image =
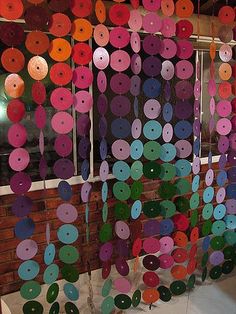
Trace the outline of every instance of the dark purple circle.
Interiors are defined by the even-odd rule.
[[[86,137],[82,138],[81,139],[78,146],[78,150],[79,156],[83,159],[85,159],[89,157],[90,152],[91,148],[91,144],[89,139]]]
[[[144,37],[143,44],[143,48],[146,53],[150,55],[154,55],[159,54],[161,53],[163,49],[163,46],[162,42],[158,36],[152,35],[148,35]]]
[[[73,162],[71,160],[64,158],[60,158],[62,159],[57,160],[54,165],[53,167],[53,171],[56,177],[61,179],[66,180],[70,178],[74,175],[75,170]]]
[[[179,99],[183,99],[183,100],[191,98],[193,94],[193,86],[190,81],[181,80],[183,81],[179,81],[175,86],[175,89],[176,95]]]
[[[77,130],[78,134],[82,137],[84,136],[88,136],[90,131],[91,126],[91,122],[89,116],[86,114],[80,114],[78,118],[77,119]]]
[[[33,205],[33,203],[31,199],[27,196],[21,196],[21,195],[17,197],[13,204],[11,208],[12,212],[18,217],[23,217],[27,215],[30,211]]]
[[[218,150],[221,154],[225,154],[228,151],[229,147],[229,138],[226,136],[221,135],[218,140]]]
[[[182,100],[177,100],[176,104],[174,108],[175,110],[175,114],[178,119],[186,119],[190,118],[193,112],[192,104],[188,101],[186,100],[180,101]]]
[[[2,42],[6,45],[11,47],[12,46],[16,46],[21,45],[25,38],[24,28],[23,30],[22,26],[18,23],[10,22],[6,22],[0,26],[0,37]]]
[[[56,139],[54,144],[54,148],[57,154],[62,157],[67,157],[72,151],[72,146],[73,146],[71,138],[66,134],[59,134]]]
[[[130,112],[131,104],[129,98],[125,96],[121,95],[115,95],[117,96],[113,97],[110,104],[112,113],[117,116],[120,117],[122,117],[126,115]]]
[[[100,116],[99,123],[99,133],[102,138],[105,137],[106,137],[108,127],[106,118],[103,115],[101,118]]]
[[[87,181],[88,178],[90,173],[90,168],[89,161],[86,159],[82,162],[81,167],[81,175],[84,181]]]
[[[126,259],[129,255],[129,246],[126,240],[118,239],[116,243],[116,250],[118,255],[121,256],[125,257]]]
[[[39,173],[42,180],[46,180],[45,179],[48,173],[48,167],[46,158],[43,156],[41,156],[39,166]]]
[[[133,96],[138,96],[140,94],[141,84],[141,79],[138,75],[134,75],[131,77],[131,81],[130,92]]]
[[[30,188],[32,183],[31,179],[29,175],[23,172],[18,172],[11,177],[10,182],[10,186],[12,190],[15,194],[24,194],[29,191]]]
[[[160,74],[162,67],[162,63],[160,59],[154,56],[150,56],[146,58],[145,58],[143,62],[143,70],[146,75],[149,76],[153,77],[154,76],[158,76]]]
[[[118,272],[121,276],[127,276],[129,273],[129,267],[125,259],[121,257],[119,258],[117,258],[115,262],[115,265]]]
[[[111,77],[110,86],[112,90],[115,94],[124,94],[128,92],[130,88],[130,84],[131,85],[129,76],[123,73],[117,73]]]
[[[145,237],[156,235],[160,233],[160,224],[157,220],[153,219],[151,219],[146,222],[145,221],[144,228],[144,236],[147,236]]]
[[[105,115],[108,109],[108,102],[107,98],[105,94],[100,94],[98,97],[97,101],[97,105],[98,111],[100,115]]]

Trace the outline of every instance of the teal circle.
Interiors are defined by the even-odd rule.
[[[47,268],[46,268],[44,272],[43,279],[46,284],[51,284],[57,280],[59,273],[59,269],[58,265],[54,264],[49,265]]]
[[[121,200],[119,201],[124,201],[129,199],[131,194],[131,192],[130,188],[128,184],[124,182],[116,182],[113,186],[113,193],[116,199]]]
[[[199,193],[196,192],[192,194],[190,200],[190,207],[191,209],[195,209],[198,208],[200,202],[200,198]]]
[[[136,160],[140,159],[143,154],[143,143],[139,140],[135,140],[131,143],[130,148],[130,155],[132,159]]]
[[[162,132],[162,128],[161,124],[157,121],[153,120],[149,120],[151,121],[146,122],[143,128],[143,133],[146,138],[150,140],[155,140],[159,138],[161,136]]]
[[[56,251],[55,249],[55,245],[52,243],[50,243],[46,248],[44,252],[44,261],[46,265],[50,265],[54,260]]]
[[[191,189],[191,185],[187,179],[183,178],[180,178],[175,181],[175,183],[178,196],[179,195],[183,195],[189,193]]]
[[[193,178],[192,185],[192,191],[195,192],[199,189],[200,181],[200,177],[201,176],[197,175]]]
[[[219,236],[223,235],[224,232],[226,228],[225,222],[220,220],[218,221],[213,222],[211,232],[212,230],[212,232],[215,236]]]
[[[104,299],[101,305],[101,308],[102,314],[110,314],[113,310],[115,305],[114,300],[114,298],[110,296],[108,296],[108,297]]]
[[[236,227],[236,216],[234,215],[226,215],[224,219],[226,226],[227,229],[235,229]]]
[[[203,201],[206,203],[210,203],[212,201],[214,194],[214,188],[210,186],[211,187],[208,187],[204,190],[203,195]]]
[[[155,141],[148,141],[148,142],[144,144],[144,149],[143,154],[146,159],[152,161],[154,161],[160,158],[161,146],[160,144]]]
[[[59,241],[60,241],[65,244],[71,244],[75,242],[78,238],[79,235],[77,227],[71,224],[65,224],[58,228],[57,234]]]
[[[38,275],[39,271],[40,268],[38,263],[37,262],[32,260],[28,260],[28,261],[23,262],[18,269],[18,274],[21,279],[27,281],[27,280],[31,280],[35,278]]]
[[[235,231],[227,230],[226,230],[223,236],[224,236],[225,242],[230,245],[232,245],[236,244],[236,233]]]
[[[216,220],[220,220],[221,219],[225,216],[226,210],[226,206],[223,204],[218,204],[214,209],[213,215]]]
[[[108,216],[108,205],[106,201],[103,205],[102,212],[102,217],[104,224],[107,220]]]
[[[107,201],[108,193],[108,186],[107,182],[103,182],[102,187],[102,201],[105,202]]]
[[[173,179],[175,177],[176,173],[175,165],[168,163],[163,163],[161,166],[161,171],[159,177],[164,181],[169,181]]]
[[[107,279],[104,283],[102,289],[102,295],[104,298],[108,296],[110,293],[112,286],[112,281],[111,279]]]
[[[79,292],[77,288],[71,283],[66,283],[63,288],[65,294],[68,299],[72,301],[77,301],[79,298]]]
[[[202,212],[202,216],[204,220],[207,220],[211,218],[213,213],[213,205],[210,203],[206,204],[203,208]]]
[[[143,173],[143,165],[141,161],[136,161],[132,164],[131,169],[131,178],[136,181],[137,180],[138,180],[142,177]]]
[[[116,161],[113,166],[112,171],[113,174],[117,180],[122,181],[126,181],[130,176],[130,168],[128,164],[126,162],[122,161]]]
[[[161,150],[160,159],[164,162],[169,162],[173,160],[176,156],[176,148],[173,144],[169,143],[166,143],[161,146]]]
[[[21,287],[20,291],[21,297],[27,300],[31,300],[34,299],[40,295],[41,291],[41,286],[38,282],[34,281],[27,281],[29,282],[25,282]]]
[[[142,210],[142,202],[140,200],[136,200],[133,204],[131,208],[131,216],[133,220],[138,219],[141,214]]]
[[[173,216],[176,212],[176,207],[175,203],[169,200],[164,200],[160,202],[161,214],[164,218],[169,218]]]
[[[182,159],[178,159],[180,160],[176,161],[175,165],[176,169],[176,175],[179,177],[184,177],[188,176],[191,172],[191,164],[188,160]]]

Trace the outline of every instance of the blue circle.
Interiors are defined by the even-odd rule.
[[[79,234],[78,231],[77,227],[71,224],[65,224],[58,228],[57,234],[59,241],[65,244],[70,244],[74,243],[77,239]]]
[[[176,155],[176,148],[173,144],[169,143],[166,143],[161,146],[160,159],[165,162],[169,162],[173,160],[174,160],[174,159]]]
[[[192,133],[192,126],[190,122],[186,120],[182,120],[182,121],[177,122],[175,126],[174,127],[174,132],[177,138],[180,139],[185,139],[189,138]]]
[[[210,186],[211,187],[208,187],[204,190],[203,195],[203,201],[206,203],[208,203],[212,201],[214,194],[214,188]]]
[[[196,138],[193,144],[193,153],[198,157],[199,156],[200,148],[200,138]]]
[[[28,260],[28,261],[23,262],[18,269],[18,274],[21,279],[26,281],[27,280],[31,280],[35,278],[38,275],[39,271],[40,268],[38,263],[36,261],[32,260]]]
[[[174,224],[172,220],[170,219],[163,219],[160,223],[160,234],[163,235],[168,235],[172,233],[174,229]]]
[[[100,150],[100,156],[102,160],[105,160],[107,156],[107,141],[103,138],[100,143],[99,152]]]
[[[136,219],[139,218],[140,215],[142,211],[142,204],[140,200],[136,200],[133,204],[131,208],[131,215],[132,219]]]
[[[236,184],[231,184],[227,186],[226,189],[226,193],[228,198],[230,198],[234,199],[236,194]]]
[[[183,177],[188,176],[191,172],[191,164],[188,160],[182,159],[178,159],[180,160],[176,161],[175,165],[176,169],[176,175],[179,177]]]
[[[52,243],[50,243],[46,248],[44,252],[44,261],[46,265],[50,265],[54,260],[56,251],[55,249],[55,245]]]
[[[211,239],[210,236],[206,236],[203,240],[202,244],[202,248],[204,252],[208,251],[209,247],[210,247],[210,243]]]
[[[130,168],[128,164],[126,162],[122,161],[116,161],[113,166],[112,171],[113,174],[117,180],[122,181],[126,181],[130,176]]]
[[[151,98],[155,98],[159,96],[161,91],[161,84],[159,80],[152,78],[146,79],[143,85],[143,91],[146,97]]]
[[[163,118],[165,121],[166,122],[170,122],[173,116],[173,108],[171,104],[170,103],[166,103],[163,108],[162,112],[163,116]]]
[[[135,97],[133,106],[134,108],[134,113],[136,118],[138,118],[139,112],[139,106],[138,99],[139,98]]]
[[[213,215],[216,220],[222,219],[225,215],[226,211],[226,206],[223,204],[218,204],[214,209]]]
[[[130,135],[131,131],[131,127],[130,122],[126,119],[122,118],[118,118],[114,120],[113,120],[111,124],[111,131],[114,137],[122,139],[126,138]]]
[[[149,120],[151,121],[146,122],[143,128],[143,132],[145,137],[150,140],[155,140],[159,138],[161,136],[162,132],[162,128],[161,124],[157,121],[153,120]]]
[[[66,283],[63,288],[65,294],[68,299],[72,301],[77,301],[79,298],[79,292],[77,288],[71,283]]]
[[[43,279],[46,284],[51,284],[57,280],[59,273],[59,269],[58,265],[54,264],[52,264],[46,268],[44,272]]]
[[[208,157],[208,167],[211,168],[212,166],[212,152],[209,152]]]
[[[225,170],[221,170],[217,175],[216,181],[217,181],[218,186],[219,186],[223,187],[225,184],[227,180],[227,172]]]
[[[103,182],[102,187],[102,201],[105,202],[107,201],[108,193],[108,186],[107,182]]]
[[[136,160],[140,159],[143,153],[143,143],[139,140],[135,140],[131,143],[130,150],[130,155],[132,159]]]
[[[59,196],[60,196],[62,200],[67,201],[69,201],[71,199],[72,195],[72,189],[70,185],[67,181],[60,181],[60,183],[58,185],[58,190]]]
[[[24,218],[17,222],[17,223],[15,227],[15,233],[16,237],[22,240],[26,239],[32,236],[34,232],[35,226],[35,225],[32,219],[30,218]]]
[[[81,165],[81,175],[84,181],[86,181],[88,179],[90,172],[90,165],[88,160],[87,159],[83,160],[83,161]]]

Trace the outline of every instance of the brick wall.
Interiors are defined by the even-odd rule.
[[[0,294],[2,295],[19,290],[23,282],[19,278],[17,272],[18,267],[21,262],[16,255],[15,250],[17,245],[20,241],[14,237],[14,226],[19,219],[12,214],[11,209],[11,205],[15,198],[14,194],[0,197]],[[90,244],[86,243],[85,205],[80,201],[80,186],[73,186],[73,196],[71,202],[77,208],[79,216],[75,223],[79,230],[79,237],[77,242],[77,246],[81,257],[77,266],[81,273],[86,271],[86,266],[87,256],[89,256],[92,270],[100,267],[100,262],[98,257],[99,247],[100,246],[98,236],[99,229],[103,223],[101,211],[103,204],[101,198],[101,182],[93,183],[93,190],[90,200]],[[37,242],[39,248],[37,256],[34,259],[41,265],[40,274],[36,279],[42,282],[42,275],[45,268],[43,257],[44,251],[46,244],[45,233],[46,221],[50,221],[51,227],[51,240],[59,249],[59,244],[57,238],[57,229],[62,224],[57,218],[56,213],[56,209],[62,202],[57,193],[57,189],[48,189],[45,195],[45,199],[42,199],[42,191],[29,192],[29,196],[33,201],[33,207],[30,216],[34,221],[36,226],[34,234],[32,238]],[[144,179],[144,191],[142,195],[142,201],[154,199],[158,199],[158,195],[154,192],[157,190],[160,181],[154,179],[153,181]],[[112,185],[112,181],[107,182],[110,187],[108,203],[109,211],[108,222],[114,222],[113,208],[116,201],[113,197],[111,189]],[[207,169],[207,165],[203,165],[201,171],[201,183],[199,189],[200,197],[205,187],[204,177]],[[141,215],[138,220],[145,221],[145,217]],[[60,264],[57,254],[55,263]],[[199,213],[200,215],[203,206],[199,206]],[[216,171],[217,171],[217,164],[213,164]],[[189,180],[193,180],[190,175]],[[199,215],[199,223],[201,219]]]

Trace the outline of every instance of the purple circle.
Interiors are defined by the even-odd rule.
[[[231,214],[235,215],[236,213],[236,199],[228,199],[225,204],[227,209],[227,214]]]
[[[118,272],[121,276],[127,276],[129,273],[129,268],[128,264],[124,258],[120,257],[121,258],[117,258],[115,262],[115,265]]]
[[[131,130],[132,136],[134,139],[138,139],[140,137],[142,130],[142,124],[140,119],[135,119],[132,124]]]
[[[163,141],[164,139],[165,143],[169,143],[171,140],[173,136],[173,128],[171,124],[170,123],[166,123],[163,128],[162,133]]]
[[[194,102],[194,115],[196,118],[200,118],[200,101],[197,99],[195,99]]]
[[[43,156],[41,156],[39,164],[39,173],[42,180],[46,180],[45,179],[48,173],[48,167],[46,158]]]
[[[87,203],[89,200],[90,195],[92,188],[91,184],[89,182],[86,182],[82,185],[81,190],[81,198],[82,202]]]
[[[116,247],[117,253],[119,256],[128,257],[129,255],[129,247],[127,242],[125,241],[127,240],[118,239],[116,242]]]
[[[108,109],[108,101],[106,95],[102,94],[101,93],[98,97],[97,101],[97,105],[98,111],[100,115],[105,115]]]
[[[109,172],[109,165],[107,161],[105,160],[101,163],[99,171],[99,175],[101,179],[102,182],[105,182],[107,179]]]
[[[194,94],[195,98],[199,99],[201,94],[201,82],[198,80],[197,80],[194,85]]]
[[[144,112],[145,116],[149,119],[156,119],[160,114],[161,110],[161,106],[158,100],[154,99],[150,99],[146,101],[144,105]]]
[[[228,155],[227,158],[228,161],[231,166],[236,166],[236,151],[231,150]]]
[[[205,177],[205,182],[207,186],[211,186],[214,179],[214,171],[211,169],[209,169],[206,174]]]
[[[144,223],[144,236],[147,237],[153,236],[159,234],[160,232],[160,224],[157,220],[153,219],[152,219],[148,220],[148,221]]]
[[[23,217],[27,215],[30,211],[33,205],[33,203],[31,199],[27,196],[23,196],[21,195],[17,197],[13,204],[11,208],[12,212],[18,217]]]
[[[229,147],[229,138],[226,136],[221,135],[218,140],[218,151],[222,154],[226,153],[228,151]]]
[[[99,253],[99,257],[101,261],[105,262],[111,259],[111,258],[113,251],[113,246],[111,242],[106,242],[108,243],[103,244],[100,249]]]
[[[78,146],[78,150],[79,156],[83,159],[84,159],[88,158],[91,148],[91,144],[89,139],[86,137],[82,137],[80,141]]]
[[[129,76],[123,73],[117,73],[111,77],[110,86],[112,90],[115,94],[124,94],[128,92],[130,88],[131,83],[130,82]]]
[[[12,190],[15,194],[24,194],[29,191],[30,188],[32,183],[31,179],[29,175],[23,172],[18,172],[11,177],[10,182],[10,186]]]
[[[132,32],[130,38],[130,43],[132,50],[136,53],[138,53],[140,51],[141,47],[141,41],[139,33],[135,32]]]
[[[78,134],[82,137],[84,136],[88,136],[90,131],[91,126],[91,122],[89,116],[86,114],[80,114],[78,118],[77,119],[77,130]]]
[[[25,239],[27,240],[24,240],[17,245],[16,252],[17,256],[22,260],[27,260],[31,259],[36,255],[38,250],[38,246],[36,242],[35,241],[30,239]]]
[[[142,66],[142,60],[139,54],[133,54],[131,58],[131,69],[134,74],[137,75],[141,72]]]
[[[72,205],[68,203],[64,203],[60,205],[59,205],[57,209],[57,215],[58,219],[62,221],[64,223],[71,223],[75,221],[77,219],[78,215],[77,209]]]
[[[129,98],[125,96],[121,95],[117,95],[111,100],[110,107],[111,105],[111,110],[113,114],[119,117],[122,117],[128,114],[130,111],[131,106]]]
[[[216,251],[212,252],[209,258],[210,263],[213,265],[221,265],[219,264],[223,263],[224,259],[224,255],[223,252],[219,251]]]
[[[134,75],[131,77],[131,81],[130,92],[133,96],[138,96],[140,93],[141,83],[141,79],[138,75]]]
[[[158,54],[162,51],[163,47],[163,46],[162,42],[158,36],[155,36],[150,34],[150,35],[145,36],[143,42],[143,48],[146,53],[150,55],[154,55]]]
[[[220,157],[218,164],[219,165],[219,169],[224,170],[227,162],[227,158],[226,155],[222,154]]]
[[[106,91],[107,85],[107,80],[106,75],[104,71],[100,70],[98,73],[97,78],[97,85],[100,92],[103,93]]]
[[[102,139],[100,143],[99,152],[100,150],[100,156],[103,161],[107,156],[107,141],[104,139]]]
[[[179,99],[183,99],[183,100],[191,98],[193,94],[193,87],[191,83],[192,82],[186,81],[180,81],[175,85],[175,89],[176,95]]]
[[[162,67],[162,63],[160,59],[154,56],[150,56],[146,58],[145,58],[142,65],[144,73],[148,76],[158,76],[160,74]]]
[[[102,138],[106,136],[108,127],[106,118],[103,115],[101,118],[100,116],[99,123],[99,134]]]
[[[199,119],[196,119],[193,123],[193,134],[197,137],[201,136],[200,135],[201,129],[201,124]]]
[[[54,165],[53,167],[53,171],[56,177],[61,179],[66,180],[70,178],[74,175],[75,170],[73,162],[71,160],[64,158],[60,158],[62,159],[57,160]]]
[[[169,81],[166,81],[164,88],[165,99],[168,103],[171,97],[171,86]]]
[[[182,100],[177,100],[176,104],[174,108],[175,110],[175,114],[178,119],[187,119],[191,117],[193,112],[192,104],[188,101],[186,100],[180,101]]]
[[[175,143],[176,151],[177,152],[176,155],[178,158],[187,158],[192,152],[192,146],[190,142],[186,140],[180,140]]]

